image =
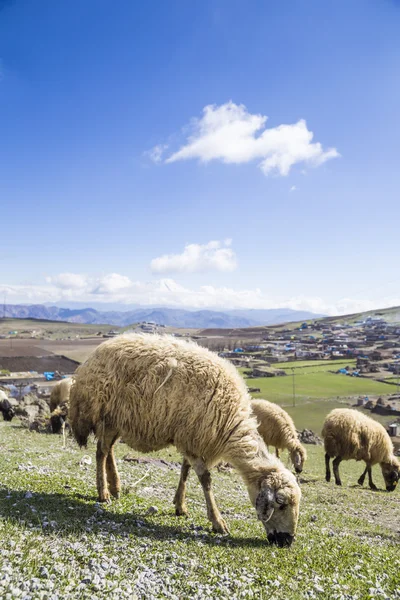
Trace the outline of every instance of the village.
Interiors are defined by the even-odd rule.
[[[238,366],[251,366],[256,372],[268,377],[276,374],[273,369],[263,371],[262,364],[271,367],[275,363],[303,360],[330,360],[357,359],[357,364],[355,368],[340,370],[344,374],[354,376],[371,376],[375,379],[396,384],[394,380],[400,378],[400,325],[389,324],[382,318],[367,317],[365,321],[353,324],[345,323],[330,324],[317,322],[309,323],[305,322],[295,329],[286,328],[276,333],[264,334],[261,343],[246,344],[241,347],[236,347],[231,351],[219,352]]]
[[[362,395],[358,400],[358,405],[382,415],[400,416],[400,325],[388,323],[383,317],[368,317],[352,324],[347,322],[330,324],[328,320],[303,323],[294,329],[287,327],[276,333],[265,334],[260,343],[253,343],[237,346],[230,351],[224,351],[219,354],[231,361],[236,367],[246,369],[242,372],[248,378],[288,376],[288,369],[284,369],[285,363],[290,363],[289,371],[296,369],[296,363],[304,365],[304,361],[327,362],[330,366],[329,371],[340,376],[366,378],[388,384],[389,399],[384,401],[381,397],[372,399]],[[348,360],[349,365],[343,364]]]

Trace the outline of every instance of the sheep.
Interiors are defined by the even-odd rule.
[[[326,418],[322,432],[325,448],[326,482],[330,481],[331,475],[329,461],[333,458],[333,469],[336,485],[342,485],[339,473],[339,465],[342,460],[352,459],[365,461],[366,468],[358,480],[358,484],[362,486],[368,472],[369,485],[372,490],[377,489],[372,480],[371,467],[379,462],[383,475],[387,491],[393,491],[396,487],[400,477],[400,463],[394,455],[392,442],[384,427],[376,421],[353,409],[333,409]]]
[[[271,446],[275,447],[277,456],[279,459],[279,449],[286,449],[289,451],[291,460],[297,473],[302,473],[307,456],[306,449],[300,444],[293,420],[287,412],[277,405],[265,400],[260,399],[251,401],[251,408],[259,423],[258,430],[267,446]]]
[[[228,528],[218,509],[212,492],[210,468],[223,458],[235,466],[245,481],[251,501],[266,531],[269,543],[284,547],[292,544],[297,526],[301,493],[294,475],[275,457],[270,455],[257,430],[256,420],[251,414],[250,399],[245,383],[233,365],[197,344],[169,336],[133,334],[116,337],[101,344],[76,371],[74,384],[71,389],[69,418],[73,433],[79,445],[86,446],[91,431],[97,437],[97,488],[100,502],[110,502],[110,495],[119,498],[120,482],[113,450],[116,441],[122,436],[125,443],[140,452],[156,451],[173,444],[194,469],[201,483],[206,502],[208,517],[215,532],[228,533]],[[183,494],[176,496],[176,511],[183,510]]]
[[[52,430],[53,433],[59,433],[64,427],[68,412],[70,393],[71,387],[73,383],[73,378],[65,378],[55,384],[52,389],[50,399],[50,408],[51,414],[50,418]]]
[[[6,421],[10,422],[12,420],[15,415],[15,411],[10,402],[6,393],[2,390],[0,390],[0,412],[2,413],[4,421]]]
[[[279,458],[279,449],[289,449],[291,459],[297,473],[301,473],[307,456],[305,448],[300,444],[293,421],[287,412],[275,404],[264,400],[251,400],[251,409],[258,422],[258,431],[267,446],[271,446],[275,447],[277,457]],[[185,496],[186,490],[186,483],[189,475],[190,467],[190,463],[184,459],[181,468],[181,473],[177,491],[174,500],[175,504],[182,494]],[[187,514],[186,503],[182,511],[182,501],[178,506],[178,515]]]

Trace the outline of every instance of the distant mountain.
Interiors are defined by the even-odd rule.
[[[298,321],[316,318],[323,316],[304,311],[297,311],[289,309],[241,310],[214,311],[210,310],[193,311],[180,309],[164,308],[139,308],[127,311],[99,311],[92,308],[79,308],[73,309],[54,306],[48,306],[40,305],[7,305],[5,316],[11,318],[30,318],[86,324],[107,324],[124,327],[134,323],[145,321],[152,321],[158,324],[180,328],[193,328],[197,329],[216,328],[239,328],[264,325],[271,325],[291,321]]]
[[[326,315],[303,311],[299,311],[287,308],[278,308],[276,309],[237,309],[224,311],[231,316],[244,317],[253,321],[256,321],[258,325],[270,325],[290,322],[303,321],[323,317]]]

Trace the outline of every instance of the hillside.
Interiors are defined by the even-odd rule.
[[[241,339],[244,338],[259,339],[264,333],[284,329],[294,329],[300,326],[302,322],[310,323],[317,322],[321,324],[347,323],[352,324],[358,321],[362,321],[370,317],[382,317],[389,323],[400,323],[400,307],[389,307],[391,308],[378,309],[357,313],[333,316],[310,316],[306,318],[294,319],[290,319],[290,314],[287,315],[288,319],[284,322],[280,321],[270,324],[245,327],[227,328],[223,332],[221,328],[206,328],[199,332],[201,335],[220,336],[227,336]]]
[[[400,306],[396,306],[388,308],[380,309],[376,309],[362,312],[330,317],[326,317],[320,318],[321,322],[347,322],[351,324],[355,322],[360,320],[364,320],[369,317],[380,317],[384,318],[387,322],[392,323],[400,323]]]
[[[146,598],[242,599],[269,598],[277,600],[328,598],[332,600],[379,598],[400,599],[399,523],[400,519],[399,493],[374,492],[355,484],[364,466],[354,461],[341,463],[342,488],[324,482],[324,454],[321,446],[307,446],[308,460],[301,478],[302,500],[297,538],[290,550],[268,546],[263,526],[257,519],[240,476],[234,471],[212,473],[215,497],[230,528],[229,536],[213,535],[206,514],[204,498],[196,477],[192,474],[188,483],[188,518],[175,518],[172,500],[179,477],[179,454],[172,449],[145,456],[161,459],[152,463],[128,462],[122,459],[128,454],[141,457],[122,443],[117,444],[116,452],[123,485],[121,499],[105,506],[96,503],[95,480],[95,446],[93,442],[83,451],[69,438],[64,450],[59,436],[33,433],[13,423],[0,422],[2,484],[0,490],[0,535],[2,540],[0,598],[98,599],[127,600]],[[374,480],[381,491],[384,484],[378,467],[373,467]]]
[[[24,337],[34,335],[47,338],[55,338],[78,337],[94,336],[98,333],[107,333],[110,329],[110,325],[95,325],[76,323],[70,323],[66,321],[41,319],[37,318],[0,318],[0,336],[6,336],[12,331],[17,331],[19,336]]]

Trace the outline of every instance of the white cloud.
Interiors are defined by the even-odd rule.
[[[46,277],[46,282],[51,283],[55,286],[62,289],[81,289],[87,286],[87,277],[81,274],[67,273],[61,273],[56,276],[52,277]]]
[[[168,145],[159,144],[152,148],[151,150],[144,153],[147,156],[156,164],[161,162],[163,154],[164,154],[168,147]]]
[[[130,288],[132,284],[131,280],[127,277],[116,273],[112,273],[103,277],[98,281],[98,285],[93,289],[92,293],[99,294],[112,294],[119,291]]]
[[[300,310],[305,310],[317,313],[335,316],[355,313],[382,308],[387,308],[400,305],[400,297],[388,297],[372,300],[366,298],[362,300],[349,298],[342,298],[335,301],[330,301],[319,297],[297,296],[291,298],[279,306]]]
[[[237,265],[235,252],[230,247],[233,240],[227,239],[222,242],[218,241],[211,241],[204,245],[198,244],[190,244],[186,245],[182,253],[178,254],[163,255],[152,260],[150,265],[152,272],[156,273],[177,272],[197,272],[213,270],[227,272],[235,270]]]
[[[297,188],[294,184],[293,187],[292,185],[289,191],[292,192],[297,190]]]
[[[332,315],[355,313],[363,311],[400,305],[400,297],[387,297],[376,300],[365,299],[361,301],[349,298],[345,298],[334,301],[328,301],[320,297],[298,296],[282,300],[264,293],[259,289],[237,289],[204,285],[194,289],[188,288],[169,278],[162,278],[147,282],[131,280],[126,276],[114,273],[100,277],[91,277],[80,275],[85,283],[80,289],[75,286],[78,279],[71,279],[72,287],[65,287],[65,279],[62,278],[64,284],[62,288],[54,282],[59,282],[59,276],[48,278],[46,285],[14,285],[0,284],[0,297],[6,294],[7,304],[74,301],[85,302],[89,307],[91,302],[104,302],[104,310],[107,310],[107,303],[119,303],[128,305],[137,304],[145,306],[167,306],[181,308],[213,309],[256,308],[260,309],[277,308],[288,308]]]
[[[222,105],[208,105],[203,110],[203,117],[192,119],[191,126],[192,133],[181,148],[166,158],[165,163],[172,163],[180,160],[197,159],[206,163],[214,159],[229,164],[240,164],[262,159],[259,166],[265,175],[275,172],[283,176],[288,174],[292,166],[298,163],[306,163],[312,166],[319,166],[328,160],[340,156],[335,147],[324,151],[320,142],[313,142],[313,133],[308,130],[306,123],[303,119],[294,124],[283,124],[276,127],[266,128],[267,116],[249,113],[244,105],[237,105],[231,101]],[[155,146],[149,153],[157,158],[156,162],[160,162],[164,146]],[[163,148],[161,154],[159,148]]]
[[[75,287],[67,288],[58,286],[51,282],[46,285],[0,285],[0,294],[7,293],[7,303],[60,302],[70,300],[89,303],[93,301],[106,303],[113,302],[129,304],[154,305],[161,305],[191,308],[231,308],[262,307],[265,300],[260,290],[235,290],[230,288],[209,286],[201,286],[197,289],[188,289],[169,277],[147,282],[133,281],[122,275],[112,274],[101,278],[87,278],[85,286],[79,289]],[[54,277],[47,280],[58,279]]]

